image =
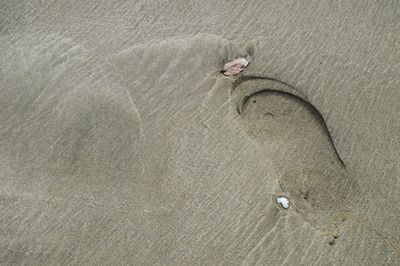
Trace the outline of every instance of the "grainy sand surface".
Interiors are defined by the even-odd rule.
[[[0,0],[0,265],[389,265],[400,265],[400,4],[395,1],[170,1],[42,1]],[[219,73],[225,62],[238,57],[249,57],[252,63],[236,77],[226,77]],[[290,209],[281,209],[274,199],[281,194],[290,200]]]

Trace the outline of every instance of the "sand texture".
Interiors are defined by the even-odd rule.
[[[46,1],[0,0],[0,265],[400,265],[400,3],[393,1],[151,1]],[[228,77],[219,72],[227,61],[241,57],[250,58],[250,64],[238,76]],[[276,204],[276,196],[286,196],[291,204],[287,210]]]

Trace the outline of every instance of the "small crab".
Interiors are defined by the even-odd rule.
[[[221,70],[221,73],[227,76],[231,76],[236,75],[241,72],[247,67],[250,62],[250,61],[245,58],[237,58],[225,64],[223,70]]]

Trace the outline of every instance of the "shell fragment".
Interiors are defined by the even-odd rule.
[[[276,201],[282,208],[287,209],[289,208],[289,201],[286,197],[282,196],[278,196],[276,199]]]
[[[227,76],[231,76],[236,75],[241,72],[248,66],[249,62],[246,58],[237,58],[225,64],[223,70],[221,70],[221,73]]]

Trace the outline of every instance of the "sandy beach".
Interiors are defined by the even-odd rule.
[[[400,265],[400,3],[393,1],[128,1],[41,1],[1,0],[0,5],[0,265]],[[235,58],[248,58],[250,63],[243,72],[234,76],[221,75],[224,64]],[[290,208],[285,209],[275,201],[279,195],[289,199]]]

